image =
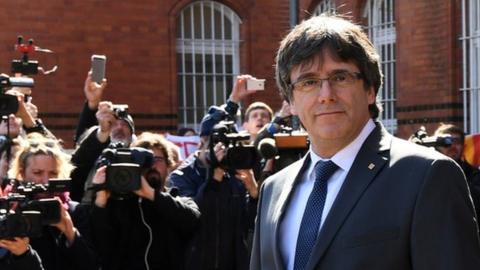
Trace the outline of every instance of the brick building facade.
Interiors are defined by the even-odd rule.
[[[60,67],[55,74],[47,76],[36,75],[32,101],[40,108],[41,117],[51,130],[71,146],[75,126],[84,100],[83,85],[86,74],[90,66],[90,56],[95,53],[108,55],[107,68],[108,87],[104,98],[117,103],[129,103],[138,131],[148,130],[174,132],[179,124],[179,89],[178,18],[182,11],[196,1],[186,0],[153,0],[131,1],[93,0],[76,1],[72,0],[41,0],[35,1],[10,0],[2,2],[0,45],[0,72],[10,73],[10,60],[21,56],[12,50],[18,34],[35,39],[36,45],[53,50],[54,55],[40,54],[31,55],[47,68],[56,64]],[[396,33],[395,70],[390,75],[395,77],[395,120],[397,135],[407,137],[422,124],[426,124],[428,130],[432,131],[439,122],[451,122],[463,126],[464,117],[462,96],[460,90],[462,78],[462,48],[459,39],[461,28],[461,1],[434,1],[396,0],[393,8]],[[233,11],[239,18],[239,73],[248,73],[267,80],[266,90],[253,96],[247,103],[256,100],[264,101],[278,109],[281,102],[274,81],[274,58],[278,44],[289,28],[289,0],[224,0],[215,2]],[[375,0],[332,0],[339,14],[347,14],[355,21],[366,25],[365,6]],[[299,19],[305,18],[326,0],[316,1],[299,0]],[[227,96],[232,86],[228,86],[226,90]]]

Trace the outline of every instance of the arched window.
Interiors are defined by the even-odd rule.
[[[364,11],[364,15],[368,20],[368,24],[367,29],[369,37],[375,46],[381,58],[381,65],[384,76],[383,86],[379,90],[377,98],[383,105],[383,111],[380,115],[380,119],[388,131],[395,134],[397,130],[396,105],[396,76],[395,72],[396,54],[396,33],[394,17],[395,11],[395,0],[368,0]]]
[[[462,0],[462,35],[460,39],[462,43],[463,56],[462,67],[463,74],[462,79],[462,86],[460,90],[463,96],[464,112],[464,131],[467,133],[480,133],[480,73],[480,5],[478,0]]]
[[[323,13],[329,13],[334,14],[336,13],[336,9],[335,4],[333,0],[323,0],[325,1],[321,1],[314,10],[312,14],[312,16],[317,16]]]
[[[223,104],[232,88],[234,79],[239,74],[239,26],[241,21],[237,14],[225,5],[211,1],[197,1],[184,8],[177,17],[177,42],[176,46],[177,58],[177,84],[179,109],[178,120],[180,126],[198,129],[201,120],[209,106]]]

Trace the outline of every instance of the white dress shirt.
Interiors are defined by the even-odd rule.
[[[296,186],[291,197],[289,204],[286,209],[286,213],[280,226],[280,250],[286,269],[293,270],[294,264],[297,239],[304,211],[310,194],[313,189],[315,178],[314,167],[319,160],[327,161],[315,154],[310,147],[310,154],[311,162],[308,168],[305,172],[301,180]],[[334,155],[331,159],[339,168],[328,181],[327,194],[319,230],[320,231],[328,214],[349,171],[360,149],[364,142],[375,127],[374,122],[370,119],[356,138],[348,145]]]

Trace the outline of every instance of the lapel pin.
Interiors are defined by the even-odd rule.
[[[375,164],[371,163],[368,165],[368,167],[371,171],[375,166]]]

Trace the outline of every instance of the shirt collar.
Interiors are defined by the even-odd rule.
[[[349,171],[361,147],[371,132],[375,129],[375,125],[372,119],[369,119],[359,134],[352,142],[332,156],[330,160],[331,160],[344,171]],[[310,153],[311,163],[307,172],[309,176],[312,174],[316,163],[320,160],[324,161],[328,161],[330,159],[324,159],[314,153],[310,145]]]

